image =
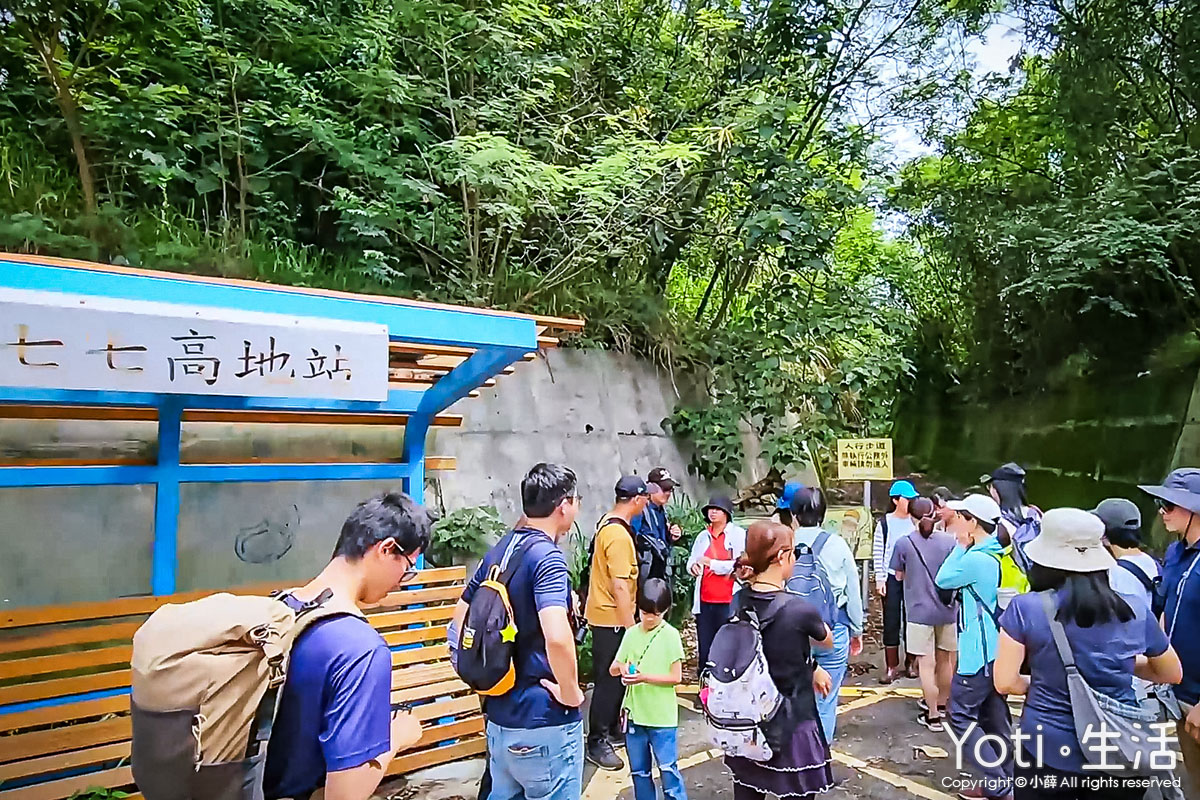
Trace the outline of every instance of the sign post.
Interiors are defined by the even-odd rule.
[[[837,443],[838,477],[841,481],[864,481],[863,502],[869,516],[871,512],[871,480],[891,480],[893,473],[893,444],[891,438],[875,438],[873,439],[839,439]],[[862,586],[864,609],[868,607],[870,596],[870,576],[871,563],[868,559],[863,568],[863,582]]]

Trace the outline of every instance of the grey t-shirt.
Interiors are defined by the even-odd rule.
[[[932,576],[936,576],[941,565],[955,547],[955,538],[947,533],[934,531],[927,540],[916,530],[897,541],[890,567],[894,571],[904,571],[903,581],[905,608],[909,622],[927,625],[946,625],[956,622],[956,609],[944,606],[937,598],[936,589]],[[928,573],[918,556],[918,551],[928,568]]]

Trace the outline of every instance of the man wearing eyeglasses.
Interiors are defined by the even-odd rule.
[[[309,627],[295,643],[269,744],[264,779],[264,797],[306,800],[321,786],[327,800],[365,800],[373,794],[397,751],[415,745],[421,735],[420,726],[409,712],[393,711],[390,701],[392,669],[390,650],[378,632],[363,618],[346,614],[322,620]],[[342,527],[331,561],[315,579],[292,594],[297,608],[325,596],[367,607],[377,604],[397,585],[415,578],[417,560],[430,543],[431,519],[425,508],[403,493],[392,492],[363,501],[349,516]]]

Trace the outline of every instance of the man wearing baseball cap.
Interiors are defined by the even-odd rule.
[[[1180,538],[1167,548],[1163,568],[1163,586],[1166,596],[1166,606],[1162,620],[1165,631],[1183,666],[1183,680],[1173,690],[1187,717],[1180,724],[1178,738],[1187,774],[1184,787],[1187,797],[1200,797],[1200,640],[1194,622],[1200,614],[1200,573],[1196,566],[1200,563],[1200,468],[1181,468],[1171,472],[1161,485],[1138,487],[1154,498],[1166,531]]]
[[[647,474],[647,483],[649,494],[649,501],[644,511],[632,520],[632,527],[636,533],[650,536],[658,539],[669,546],[681,539],[682,529],[678,524],[670,524],[667,519],[666,508],[678,483],[665,467],[656,467]]]
[[[635,624],[638,568],[634,533],[630,523],[634,516],[644,511],[649,499],[649,489],[644,480],[634,474],[621,477],[615,487],[615,504],[599,525],[593,540],[589,584],[585,615],[592,632],[594,689],[590,711],[586,759],[603,770],[621,770],[625,765],[613,747],[620,740],[619,719],[624,692],[620,676],[612,676],[608,669],[615,659],[625,630]]]

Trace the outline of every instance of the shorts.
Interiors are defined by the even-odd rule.
[[[950,652],[957,652],[957,636],[956,627],[953,623],[937,626],[908,622],[906,628],[905,650],[908,654],[922,656],[934,655],[934,649]]]

